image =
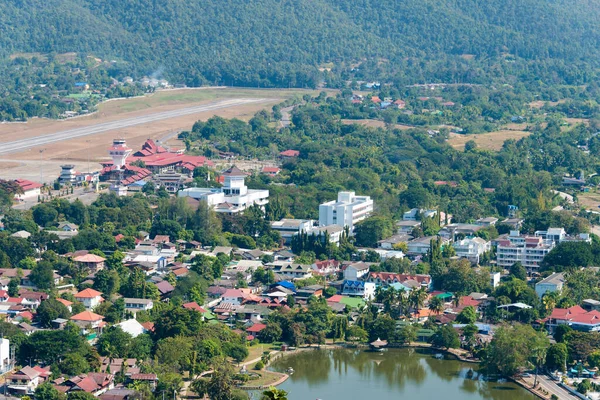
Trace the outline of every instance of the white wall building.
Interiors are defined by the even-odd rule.
[[[338,225],[342,227],[348,226],[351,232],[353,232],[355,224],[367,218],[373,211],[373,200],[368,196],[356,196],[354,192],[339,192],[337,201],[332,201],[324,203],[319,206],[319,226]]]
[[[541,298],[545,293],[552,292],[559,292],[562,290],[564,282],[565,282],[565,278],[563,273],[553,273],[547,277],[536,284],[535,287],[536,294]]]
[[[282,219],[279,221],[275,221],[271,222],[271,229],[279,232],[281,236],[285,241],[288,245],[290,243],[293,236],[301,232],[309,233],[312,231],[314,224],[314,220],[292,219]]]
[[[214,208],[216,212],[231,213],[238,213],[253,205],[257,205],[262,207],[268,203],[269,190],[256,190],[248,189],[244,181],[246,173],[233,166],[222,174],[225,178],[223,187],[219,188],[190,188],[184,189],[178,192],[178,197],[191,197],[197,200],[201,200],[206,201],[208,205]]]
[[[344,280],[356,281],[365,276],[369,273],[370,269],[370,264],[362,262],[358,262],[353,264],[348,265],[344,270]]]
[[[476,237],[474,238],[466,238],[462,240],[455,242],[453,245],[454,248],[458,257],[465,258],[474,263],[479,263],[480,256],[491,249],[491,243],[481,238]]]

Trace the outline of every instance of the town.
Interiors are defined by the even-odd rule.
[[[541,398],[565,398],[571,394],[599,396],[600,338],[600,239],[593,233],[598,213],[577,210],[577,196],[589,192],[593,181],[562,174],[551,180],[532,174],[536,186],[530,195],[506,195],[511,179],[500,181],[487,177],[473,186],[468,167],[463,179],[454,171],[444,175],[422,158],[428,178],[382,189],[368,171],[381,170],[381,179],[412,170],[406,161],[381,167],[387,156],[369,160],[366,147],[350,161],[332,149],[330,155],[304,141],[296,144],[278,136],[262,160],[249,161],[242,154],[256,152],[240,134],[265,143],[280,131],[269,125],[281,109],[278,105],[271,113],[259,112],[248,123],[217,118],[199,122],[178,136],[185,148],[170,147],[150,138],[135,150],[121,137],[106,144],[106,157],[92,171],[80,172],[71,164],[63,163],[52,185],[22,179],[1,181],[2,229],[0,236],[0,364],[6,395],[42,399],[84,399],[123,400],[143,398],[206,396],[212,399],[248,398],[251,390],[277,395],[277,386],[294,374],[293,368],[285,365],[288,355],[323,348],[347,348],[380,354],[395,348],[413,348],[434,359],[450,357],[473,365],[468,379],[503,383],[510,379]],[[364,98],[340,94],[335,101],[321,95],[291,106],[294,131],[314,132],[314,142],[326,143],[320,136],[333,122],[315,111],[340,100],[347,107],[363,107]],[[396,137],[424,146],[442,145],[444,133],[415,130]],[[312,157],[331,165],[348,163],[348,176],[331,183]],[[497,156],[467,147],[464,151],[446,150],[459,160]],[[347,129],[357,135],[381,135],[381,130],[351,126]],[[401,110],[407,105],[402,100],[382,96],[386,105]],[[305,182],[323,182],[319,191]],[[322,117],[321,127],[311,125]]]

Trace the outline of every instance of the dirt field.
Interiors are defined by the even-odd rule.
[[[599,207],[600,205],[600,193],[592,192],[586,193],[578,193],[577,197],[579,204],[585,208],[596,211],[600,211]]]
[[[8,123],[0,124],[0,144],[31,137],[31,138],[61,131],[139,116],[166,111],[205,104],[226,99],[243,98],[262,98],[261,102],[182,116],[50,144],[18,153],[0,157],[0,176],[6,179],[24,178],[40,181],[40,149],[44,149],[42,156],[45,181],[53,180],[58,176],[60,163],[74,163],[79,171],[87,170],[88,159],[91,165],[91,171],[99,169],[97,162],[108,158],[107,149],[114,137],[125,138],[131,148],[136,149],[148,138],[159,139],[171,137],[165,144],[180,147],[180,142],[175,139],[178,131],[190,129],[197,120],[205,120],[215,115],[227,118],[237,118],[248,120],[258,111],[264,108],[269,108],[278,103],[297,94],[318,93],[314,91],[292,90],[264,90],[217,88],[161,90],[154,94],[138,98],[108,101],[100,105],[98,112],[87,116],[62,121],[42,119],[33,119],[25,123]]]
[[[465,143],[473,139],[477,144],[479,148],[496,151],[500,150],[504,142],[509,139],[513,139],[517,140],[530,135],[531,132],[515,130],[501,130],[499,131],[482,134],[477,134],[463,135],[451,133],[448,142],[451,146],[459,150],[464,149]]]

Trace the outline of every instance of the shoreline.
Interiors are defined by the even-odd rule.
[[[311,350],[328,349],[349,349],[353,348],[364,349],[368,349],[369,345],[363,344],[350,345],[347,343],[340,343],[338,344],[329,344],[317,346],[310,345],[305,347],[301,347],[291,351],[281,351],[279,350],[272,352],[272,358],[265,367],[266,369],[275,361],[285,357],[294,355],[303,352]],[[480,364],[481,360],[470,359],[466,358],[453,349],[444,349],[436,348],[426,343],[410,343],[412,344],[388,347],[391,348],[417,348],[441,352],[454,357],[458,360],[462,362],[474,364]],[[238,387],[243,390],[260,390],[267,389],[272,386],[275,387],[280,385],[290,378],[290,374],[269,370],[269,372],[280,374],[281,378],[273,384],[269,385],[250,386],[250,385]],[[507,379],[540,399],[549,399],[551,396],[545,396],[541,393],[528,385],[525,381],[510,377]],[[255,359],[245,364],[248,365],[257,361]]]

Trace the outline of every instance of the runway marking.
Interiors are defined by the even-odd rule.
[[[143,124],[189,115],[197,113],[216,110],[248,104],[262,102],[268,100],[267,98],[250,98],[246,99],[232,99],[224,100],[206,105],[196,106],[175,110],[156,113],[138,117],[134,117],[78,128],[71,129],[50,134],[10,142],[0,143],[0,154],[7,154],[19,152],[30,148],[62,141],[106,132]]]

